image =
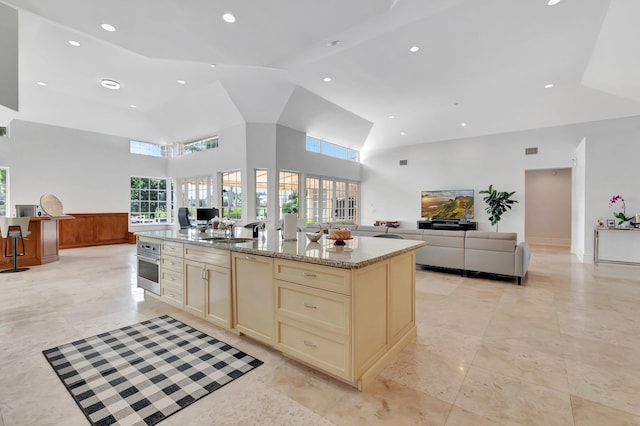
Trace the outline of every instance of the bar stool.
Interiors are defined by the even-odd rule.
[[[28,270],[30,268],[17,268],[17,256],[25,256],[25,249],[23,237],[29,235],[30,231],[28,230],[30,218],[28,217],[0,217],[0,232],[5,241],[4,253],[5,257],[9,257],[9,247],[12,243],[12,250],[11,254],[13,261],[13,269],[11,269],[0,271],[0,273],[9,273],[20,272]],[[18,238],[22,246],[20,253],[18,253]],[[10,237],[13,241],[10,243]]]

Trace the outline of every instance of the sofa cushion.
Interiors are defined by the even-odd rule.
[[[423,241],[428,242],[430,246],[439,247],[448,247],[464,249],[465,245],[465,231],[429,230],[424,230],[423,237]]]
[[[504,233],[494,232],[472,231],[467,231],[465,239],[465,247],[467,250],[474,249],[488,251],[508,252],[514,253],[517,242],[517,233]]]
[[[465,231],[429,230],[423,230],[422,240],[428,243],[428,245],[419,249],[416,253],[416,263],[424,265],[457,269],[464,270],[464,241]]]

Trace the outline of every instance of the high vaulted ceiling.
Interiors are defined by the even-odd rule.
[[[0,0],[19,10],[20,111],[14,112],[0,106],[0,118],[17,118],[165,143],[195,139],[244,122],[279,123],[355,149],[372,149],[605,119],[640,114],[640,55],[640,0],[566,0],[549,7],[546,0],[55,0]],[[105,90],[98,82],[105,77],[122,83],[119,91]],[[224,12],[232,12],[238,20],[231,25],[221,19]],[[115,26],[115,33],[101,29],[103,22]],[[79,41],[80,47],[70,46],[69,40]],[[409,52],[411,46],[419,46],[419,52]]]

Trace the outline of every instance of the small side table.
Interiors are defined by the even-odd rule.
[[[609,263],[616,264],[633,265],[640,266],[640,262],[623,261],[609,260],[599,258],[599,233],[603,231],[617,231],[636,232],[640,232],[640,228],[600,228],[596,227],[594,230],[594,254],[593,260],[595,265],[598,265],[598,263]]]

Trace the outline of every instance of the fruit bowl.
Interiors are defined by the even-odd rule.
[[[315,232],[317,233],[305,233],[306,237],[312,242],[318,242],[322,236],[324,234],[320,233]]]

